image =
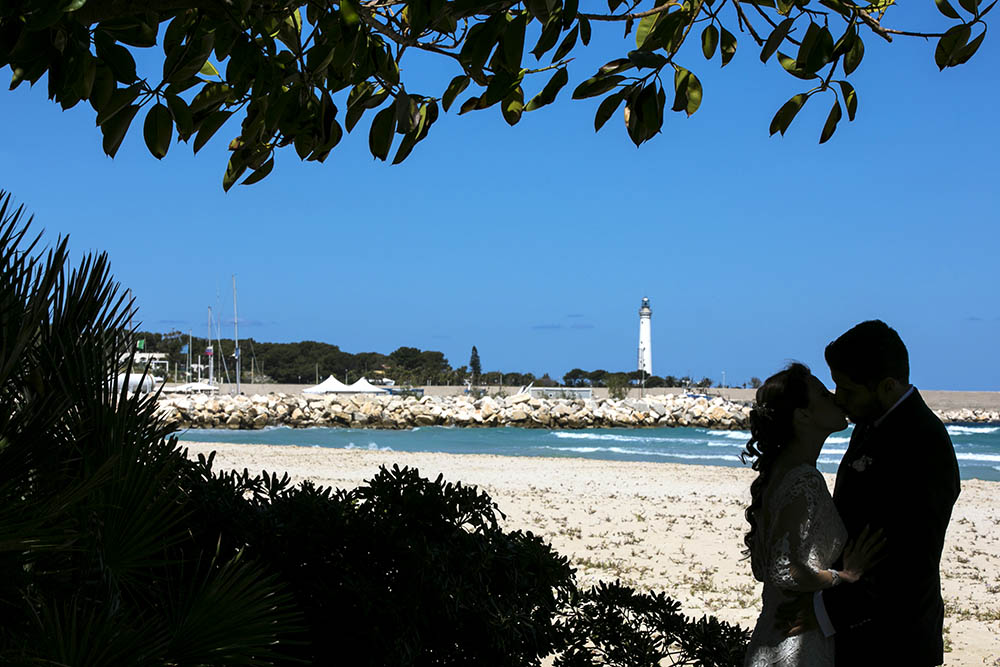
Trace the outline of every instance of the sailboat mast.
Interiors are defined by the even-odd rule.
[[[232,275],[233,286],[234,314],[235,361],[236,369],[235,373],[236,377],[236,394],[240,396],[241,366],[238,330],[237,301],[237,294],[235,274]]]
[[[209,384],[214,384],[214,360],[212,342],[212,310],[210,305],[208,308],[208,330],[206,354],[208,359],[209,369]]]

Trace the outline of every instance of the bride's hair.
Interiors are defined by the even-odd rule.
[[[752,467],[759,474],[751,486],[751,503],[744,514],[750,527],[744,538],[745,545],[744,556],[751,558],[751,564],[755,577],[763,581],[763,572],[755,552],[754,542],[758,527],[758,516],[764,491],[768,483],[775,460],[794,435],[793,414],[795,409],[808,407],[808,382],[811,372],[804,364],[793,362],[785,369],[769,377],[756,392],[755,403],[750,413],[750,426],[751,438],[741,456],[743,463],[752,458]]]

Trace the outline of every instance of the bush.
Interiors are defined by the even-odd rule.
[[[502,530],[502,514],[488,495],[472,487],[422,478],[414,468],[382,469],[371,481],[349,492],[290,482],[288,475],[214,472],[212,456],[189,460],[156,412],[156,396],[131,395],[115,386],[121,357],[130,371],[131,308],[110,278],[106,256],[86,256],[77,270],[68,271],[65,240],[41,259],[31,255],[38,241],[26,243],[21,215],[0,192],[0,664],[108,665],[112,666],[344,664],[364,666],[533,665],[554,654],[558,665],[652,665],[659,655],[711,665],[736,661],[745,634],[712,618],[694,622],[680,616],[677,603],[660,594],[639,594],[615,582],[579,592],[568,560],[531,532]]]

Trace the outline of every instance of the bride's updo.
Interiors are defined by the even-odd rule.
[[[760,473],[751,486],[751,503],[744,514],[750,527],[744,539],[745,546],[744,555],[751,557],[751,563],[755,578],[763,581],[763,573],[758,565],[754,547],[754,541],[758,527],[757,514],[776,458],[794,436],[793,414],[795,409],[808,407],[809,394],[808,383],[811,373],[808,367],[795,361],[785,369],[768,378],[756,392],[755,403],[750,413],[750,427],[751,437],[741,457],[745,463],[748,459],[752,460],[752,468]]]

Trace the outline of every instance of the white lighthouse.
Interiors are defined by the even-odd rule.
[[[652,375],[651,352],[651,310],[648,298],[644,297],[639,312],[639,335],[638,358],[637,370],[641,371],[646,375]]]

